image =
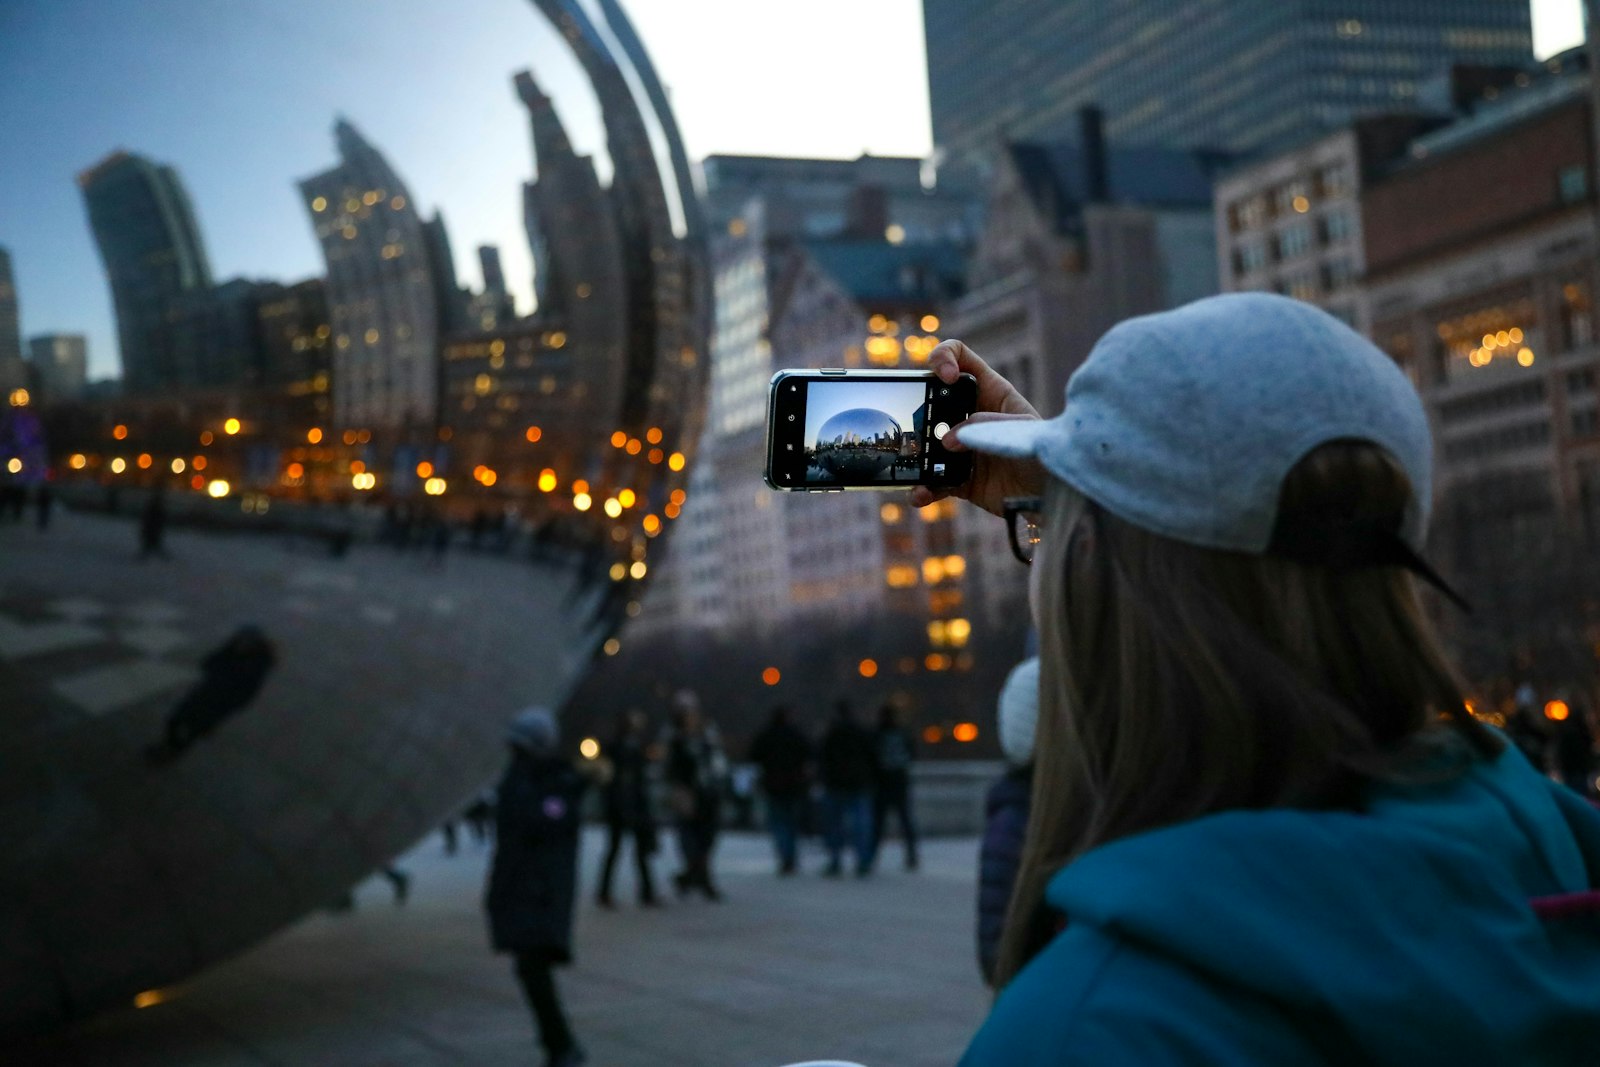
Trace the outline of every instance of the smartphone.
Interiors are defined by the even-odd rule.
[[[766,482],[775,489],[795,491],[838,491],[848,489],[905,489],[919,484],[942,489],[961,485],[972,475],[972,453],[947,452],[940,442],[951,428],[966,420],[976,409],[977,390],[975,377],[963,373],[954,384],[946,384],[930,371],[820,370],[780,370],[771,380],[768,405]]]

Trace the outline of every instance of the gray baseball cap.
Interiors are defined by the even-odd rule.
[[[1264,555],[1273,539],[1283,478],[1307,453],[1331,441],[1353,439],[1376,443],[1398,461],[1413,491],[1398,531],[1385,531],[1364,563],[1404,565],[1461,601],[1418,555],[1425,538],[1432,493],[1432,444],[1428,420],[1416,389],[1389,356],[1332,315],[1301,301],[1266,293],[1235,293],[1206,298],[1173,310],[1126,320],[1107,332],[1068,382],[1065,412],[1050,420],[1010,420],[962,426],[958,440],[976,451],[1017,458],[1036,457],[1047,470],[1121,519],[1168,538],[1209,548]]]

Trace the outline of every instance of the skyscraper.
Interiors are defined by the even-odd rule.
[[[442,293],[455,282],[437,277],[433,245],[444,236],[438,219],[430,236],[402,180],[380,153],[350,123],[341,119],[333,127],[341,161],[338,166],[299,182],[327,267],[327,293],[333,338],[333,418],[337,425],[348,427],[431,426],[436,416],[438,344]]]
[[[78,176],[93,232],[110,282],[117,319],[121,362],[126,391],[136,393],[194,384],[177,365],[168,326],[169,312],[178,296],[210,289],[211,273],[191,203],[174,169],[143,157],[118,151]]]
[[[18,303],[9,253],[4,247],[0,247],[0,398],[8,395],[12,390],[23,387],[27,380],[26,367],[22,362]]]
[[[1071,134],[1075,111],[1091,103],[1104,109],[1108,139],[1121,144],[1150,143],[1247,151],[1346,123],[1358,114],[1413,104],[1419,81],[1452,64],[1525,64],[1532,61],[1529,0],[1339,0],[1191,0],[1181,4],[1163,0],[923,0],[934,142],[942,162],[961,169],[982,162],[1002,135],[1015,141]]]
[[[87,386],[87,339],[82,334],[51,334],[29,338],[30,358],[44,401],[50,403],[76,400],[81,398]]]

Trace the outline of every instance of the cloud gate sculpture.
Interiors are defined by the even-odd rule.
[[[185,978],[329,904],[463,807],[502,765],[504,723],[524,705],[562,703],[619,627],[671,530],[703,417],[711,311],[707,240],[678,128],[644,48],[615,0],[533,0],[576,56],[599,101],[611,165],[608,186],[571,147],[553,104],[530,73],[514,79],[535,140],[538,176],[524,191],[542,298],[535,316],[486,326],[476,316],[447,337],[443,304],[405,320],[404,340],[437,321],[439,378],[408,383],[407,404],[436,400],[436,422],[404,409],[404,428],[363,438],[377,393],[344,392],[346,379],[376,382],[381,324],[363,325],[363,299],[434,299],[416,277],[382,274],[434,235],[381,173],[359,131],[340,123],[341,166],[300,184],[327,263],[333,338],[354,337],[332,354],[333,407],[283,479],[336,445],[346,494],[416,467],[412,507],[450,505],[444,484],[522,485],[514,552],[452,553],[446,566],[374,542],[394,524],[379,505],[340,512],[356,546],[345,555],[294,531],[295,501],[272,497],[270,520],[285,516],[287,534],[271,538],[196,528],[178,520],[240,513],[240,494],[187,492],[192,466],[166,496],[168,558],[135,559],[135,513],[150,517],[150,494],[123,489],[119,517],[69,513],[46,535],[18,526],[0,532],[0,1018],[0,1035],[44,1031]],[[250,645],[256,668],[207,656],[249,625],[271,640],[271,665]],[[171,738],[169,720],[186,695],[204,736]],[[115,511],[118,491],[105,479],[87,487]],[[651,134],[658,130],[669,158],[658,162]],[[268,515],[268,495],[244,508]],[[219,724],[205,733],[207,699]]]

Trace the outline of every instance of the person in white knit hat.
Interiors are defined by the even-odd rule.
[[[1034,738],[1039,706],[1039,660],[1033,656],[1012,669],[1000,693],[998,705],[998,737],[1010,768],[989,790],[985,802],[986,820],[980,851],[977,908],[977,942],[979,966],[986,984],[992,985],[998,947],[1023,850],[1032,787]]]

